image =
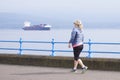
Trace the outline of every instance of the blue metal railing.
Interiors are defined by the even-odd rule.
[[[14,41],[10,40],[12,41],[8,40],[0,40],[0,43],[19,43],[19,47],[17,48],[6,48],[8,47],[4,48],[0,47],[0,50],[17,50],[20,52],[17,54],[22,55],[22,52],[25,51],[40,51],[51,52],[51,56],[55,56],[55,52],[72,52],[72,50],[59,50],[55,49],[55,44],[68,44],[68,42],[58,42],[54,41],[54,39],[51,40],[53,41],[23,41],[21,37],[19,41]],[[84,42],[85,45],[88,45],[88,50],[83,50],[83,52],[88,53],[88,56],[86,57],[91,58],[91,54],[94,53],[99,53],[114,54],[120,54],[120,51],[118,52],[113,51],[115,52],[110,51],[112,52],[108,51],[93,51],[91,46],[96,44],[97,45],[120,45],[120,43],[112,43],[108,42],[110,43],[102,42],[92,42],[89,38],[89,41],[88,42]],[[51,44],[51,48],[48,49],[50,50],[46,49],[35,49],[31,48],[33,49],[28,48],[24,48],[22,47],[24,43],[38,43]]]

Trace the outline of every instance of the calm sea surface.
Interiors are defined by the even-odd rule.
[[[13,30],[8,29],[7,31],[7,29],[3,29],[3,31],[1,28],[0,33],[0,40],[19,40],[21,38],[26,41],[26,40],[29,41],[52,41],[53,37],[55,41],[66,42],[68,42],[69,41],[72,29],[53,29],[49,31],[31,31],[17,30],[11,29]],[[120,29],[84,29],[85,42],[86,42],[90,39],[94,42],[120,42]],[[115,46],[109,45],[110,46],[104,45],[94,45],[93,47],[92,45],[92,50],[97,51],[107,51],[120,52],[120,45]],[[51,50],[51,44],[32,44],[25,43],[22,47],[24,48],[28,48],[43,49],[47,49]],[[120,54],[103,54],[105,53],[97,54],[99,53],[95,53],[90,56],[94,57],[98,57],[113,58],[120,58]],[[23,51],[22,54],[37,55],[49,55],[52,53],[50,52],[33,51]],[[0,47],[2,48],[6,47],[9,48],[13,47],[11,48],[19,48],[19,44],[15,43],[1,43]],[[55,44],[55,49],[66,50],[72,50],[72,48],[68,48],[68,45],[66,44]],[[56,52],[55,55],[58,56],[71,56],[73,55],[72,52]],[[0,50],[0,53],[14,53],[16,54],[20,51],[12,51],[4,50]],[[88,53],[83,53],[80,55],[84,57],[88,55]],[[84,50],[88,50],[88,46],[86,44],[84,47]]]

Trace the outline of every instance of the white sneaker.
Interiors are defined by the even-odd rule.
[[[82,70],[81,74],[83,74],[87,71],[88,67],[86,66],[82,68]]]
[[[74,73],[78,71],[76,69],[72,69],[71,72],[75,72]]]

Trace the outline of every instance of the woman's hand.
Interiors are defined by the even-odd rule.
[[[68,48],[71,48],[71,44],[69,42],[68,44]]]

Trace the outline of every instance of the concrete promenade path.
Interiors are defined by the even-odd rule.
[[[28,66],[12,65],[6,65],[0,64],[0,80],[120,80],[120,72],[112,71],[101,71],[93,70],[89,70],[84,74],[79,73],[82,71],[80,70],[76,73],[69,72],[72,70],[68,68],[67,69],[65,68],[60,68],[46,67],[32,66]]]

